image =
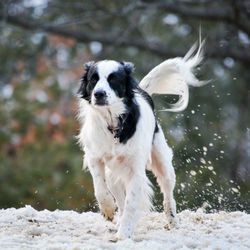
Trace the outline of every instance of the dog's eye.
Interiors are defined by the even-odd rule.
[[[115,74],[113,73],[111,73],[108,77],[108,82],[113,83],[115,83],[117,80],[117,78]]]
[[[99,80],[99,77],[97,73],[94,73],[91,78],[90,81],[93,85],[94,84]]]

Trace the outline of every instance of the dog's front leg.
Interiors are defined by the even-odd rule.
[[[105,178],[105,166],[102,160],[100,159],[89,159],[88,161],[89,169],[91,173],[93,179],[94,185],[95,196],[98,202],[99,207],[101,212],[107,220],[112,220],[115,213],[116,205],[115,207],[114,199],[109,190],[108,189]]]
[[[138,220],[142,214],[142,211],[149,208],[150,204],[150,197],[151,189],[148,183],[147,178],[145,174],[134,174],[130,179],[127,184],[126,189],[126,194],[124,210],[120,221],[120,225],[117,233],[116,240],[131,238],[133,232]]]

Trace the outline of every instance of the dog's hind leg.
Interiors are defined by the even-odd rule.
[[[96,197],[101,212],[107,220],[112,220],[115,213],[116,205],[115,207],[114,199],[109,190],[106,183],[105,174],[105,166],[102,160],[100,159],[89,159],[88,157],[87,161],[88,167],[92,176],[94,184],[95,197]]]
[[[175,174],[174,169],[172,164],[172,160],[173,154],[171,148],[167,144],[163,133],[161,128],[159,128],[159,131],[155,133],[153,142],[152,151],[152,161],[151,168],[153,172],[157,178],[157,181],[161,189],[164,198],[163,203],[164,209],[170,228],[173,227],[178,226],[178,220],[176,214],[176,204],[175,200],[173,196],[173,192],[175,184]]]

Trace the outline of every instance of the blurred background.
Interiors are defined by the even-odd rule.
[[[37,209],[71,209],[81,211],[97,210],[90,173],[82,171],[82,153],[75,138],[79,130],[79,124],[75,117],[77,113],[77,101],[75,95],[79,86],[79,80],[83,72],[83,64],[89,60],[114,59],[120,61],[131,61],[136,65],[135,77],[139,80],[152,68],[167,58],[183,56],[199,37],[199,26],[201,29],[202,37],[206,39],[205,51],[206,59],[197,72],[199,79],[212,79],[204,88],[190,88],[190,103],[187,109],[180,113],[156,112],[168,141],[174,151],[174,165],[177,176],[177,182],[175,190],[178,211],[185,209],[194,209],[203,206],[209,211],[225,210],[230,211],[238,210],[250,212],[250,43],[250,0],[160,0],[122,1],[100,0],[2,0],[0,5],[0,208],[19,207],[30,204]],[[167,96],[153,96],[158,110],[172,99]],[[161,202],[162,198],[158,187],[154,184],[156,193],[154,203],[156,210],[162,211]],[[150,180],[155,183],[154,177],[148,172]]]

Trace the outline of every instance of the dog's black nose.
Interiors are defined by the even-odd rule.
[[[103,90],[97,90],[94,94],[95,98],[98,100],[104,99],[106,96],[106,92]]]

